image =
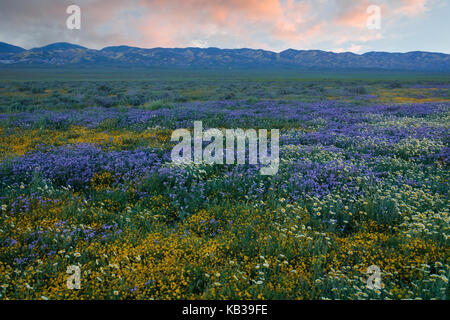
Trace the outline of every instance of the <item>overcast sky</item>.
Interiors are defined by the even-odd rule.
[[[318,49],[338,52],[349,51],[360,53],[371,51],[387,51],[404,52],[417,50],[450,53],[450,1],[446,0],[128,0],[0,0],[0,41],[22,46],[27,49],[55,42],[65,41],[97,49],[113,45],[127,45],[147,48],[158,47],[185,47],[189,46],[231,48],[259,48],[278,52],[289,48],[302,49]],[[77,4],[81,9],[81,30],[69,30],[66,26],[67,6]],[[377,5],[381,10],[381,27],[377,29],[368,29],[366,23],[369,16],[366,9],[371,5]]]

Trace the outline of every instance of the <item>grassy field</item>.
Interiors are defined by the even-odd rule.
[[[62,70],[1,68],[0,73],[0,275],[0,299],[370,299],[449,299],[449,162],[450,76],[446,74],[361,72],[316,72],[227,70]],[[205,128],[280,129],[280,167],[276,176],[261,176],[257,165],[175,165],[170,159],[172,129],[193,127],[193,121],[202,121]],[[81,290],[67,288],[68,266],[78,266],[81,271]],[[380,268],[381,288],[367,288],[368,266]]]

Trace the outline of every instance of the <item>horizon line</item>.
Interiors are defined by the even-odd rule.
[[[42,48],[56,44],[68,44],[81,47],[90,50],[101,51],[107,48],[122,47],[134,48],[143,50],[162,49],[208,49],[231,50],[249,50],[262,51],[274,53],[279,54],[289,50],[300,51],[318,51],[331,53],[338,54],[349,53],[357,55],[363,55],[369,53],[383,53],[400,54],[404,54],[418,52],[424,52],[429,53],[450,55],[450,53],[432,51],[416,50],[403,52],[399,51],[367,51],[362,53],[358,53],[351,51],[346,51],[338,52],[330,50],[314,49],[299,49],[289,48],[278,52],[266,49],[258,48],[243,47],[237,48],[208,47],[197,47],[193,46],[177,47],[163,47],[159,46],[155,47],[145,47],[126,45],[122,44],[106,46],[100,49],[93,49],[86,46],[80,44],[63,41],[54,42],[46,44],[41,46],[33,47],[27,49],[21,46],[2,41],[0,41],[2,43],[17,47],[28,51],[30,50]]]

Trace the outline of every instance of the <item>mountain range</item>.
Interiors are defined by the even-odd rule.
[[[72,66],[83,67],[106,66],[147,67],[157,67],[168,68],[172,67],[215,68],[263,68],[276,67],[306,69],[374,69],[424,71],[450,71],[450,54],[417,51],[404,53],[372,52],[357,54],[349,52],[337,53],[318,50],[299,50],[289,49],[279,53],[258,49],[229,49],[188,47],[184,48],[156,48],[148,49],[126,46],[118,46],[106,47],[100,50],[90,49],[82,46],[64,42],[54,43],[49,45],[28,50],[23,48],[2,42],[0,42],[0,67],[11,66]]]

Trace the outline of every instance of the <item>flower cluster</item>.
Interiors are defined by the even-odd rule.
[[[310,103],[289,99],[201,101],[172,104],[140,104],[134,93],[130,105],[119,107],[79,106],[81,97],[72,97],[73,108],[57,109],[12,110],[0,115],[0,299],[449,299],[449,204],[448,200],[449,156],[448,124],[450,119],[450,105],[444,96],[446,84],[429,88],[418,85],[399,89],[383,88],[354,98],[350,91],[341,93],[338,99],[314,99]],[[276,176],[261,176],[256,165],[174,164],[170,158],[170,133],[173,128],[190,128],[196,120],[202,120],[206,128],[280,128],[280,166]],[[367,267],[377,265],[381,271],[382,288],[367,288]],[[69,289],[66,284],[68,266],[80,266],[81,289]],[[41,94],[43,100],[52,92],[66,92],[63,88],[54,87]],[[264,95],[255,83],[254,91]],[[295,90],[282,96],[295,96]],[[69,89],[77,92],[75,84]],[[123,84],[115,84],[123,91]]]

